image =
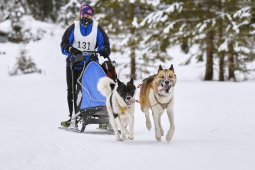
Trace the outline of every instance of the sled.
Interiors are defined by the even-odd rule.
[[[87,125],[92,124],[106,124],[109,129],[110,127],[109,119],[106,107],[106,97],[101,94],[97,89],[97,84],[100,78],[107,76],[111,78],[116,82],[117,76],[115,69],[115,62],[112,62],[108,56],[107,61],[103,62],[101,66],[98,60],[98,52],[94,51],[88,51],[80,55],[76,56],[72,58],[71,66],[72,74],[72,83],[73,87],[72,90],[74,91],[73,95],[74,101],[73,99],[73,103],[75,114],[72,115],[70,129],[75,129],[75,131],[79,131],[82,134],[85,130]],[[80,75],[77,81],[78,82],[74,82],[73,77],[73,70],[77,64],[81,64],[83,61],[83,67]],[[77,126],[81,123],[81,127]],[[76,87],[73,86],[76,84]]]

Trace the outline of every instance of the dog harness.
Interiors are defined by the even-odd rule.
[[[118,117],[120,115],[118,113],[114,112],[112,104],[112,98],[113,92],[110,97],[110,104],[113,114],[114,118]],[[117,102],[120,109],[121,113],[122,114],[126,112],[127,108],[125,105],[125,107],[119,106],[121,105]]]
[[[114,118],[118,117],[118,114],[114,112],[112,104],[112,98],[113,92],[110,97],[110,104],[113,114]]]
[[[118,104],[119,108],[121,112],[121,114],[125,113],[127,109],[127,107],[121,107],[119,103]]]
[[[156,96],[155,95],[154,93],[154,97],[157,102],[157,103],[149,107],[151,107],[151,108],[157,105],[159,105],[163,108],[161,109],[166,109],[170,102],[171,102],[171,98],[167,103],[160,103]]]

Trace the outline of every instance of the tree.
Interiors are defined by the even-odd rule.
[[[152,66],[156,61],[163,62],[168,62],[171,58],[176,56],[170,56],[166,53],[169,46],[178,43],[176,40],[179,38],[184,42],[180,45],[187,50],[188,42],[186,36],[189,33],[181,35],[183,36],[178,35],[179,30],[182,29],[181,26],[177,20],[183,4],[172,0],[164,0],[159,3],[155,3],[151,4],[146,16],[139,24],[142,29],[147,31],[143,35],[141,43],[142,45],[142,60],[149,64],[144,67]]]
[[[143,48],[142,41],[144,37],[148,32],[143,30],[141,26],[138,23],[142,21],[143,18],[147,15],[149,10],[151,9],[151,5],[150,5],[145,2],[138,0],[131,1],[127,0],[120,1],[110,0],[105,3],[102,1],[97,1],[95,5],[98,14],[102,14],[99,19],[101,24],[108,32],[112,37],[116,37],[121,38],[123,42],[121,46],[115,46],[116,50],[129,54],[130,58],[130,77],[136,80],[137,76],[136,70],[139,68],[139,63],[137,63],[138,55],[138,49]]]
[[[32,14],[35,19],[43,21],[48,20],[53,20],[53,22],[56,18],[55,17],[56,14],[54,10],[53,3],[54,3],[53,0],[26,0],[30,10]]]
[[[236,73],[245,74],[250,70],[246,66],[254,57],[254,50],[253,52],[251,42],[255,41],[251,33],[253,29],[250,23],[251,13],[251,1],[246,1],[246,3],[240,3],[240,1],[235,1],[235,3],[232,2],[232,6],[224,9],[224,15],[225,17],[224,24],[226,24],[225,29],[226,33],[222,36],[224,40],[219,48],[221,53],[223,51],[228,57],[228,61],[227,59],[228,65],[228,74],[227,79],[236,81]]]
[[[26,50],[24,46],[23,45],[20,51],[20,55],[21,56],[17,57],[17,61],[15,65],[14,66],[10,72],[9,70],[9,75],[12,76],[16,76],[22,74],[40,73],[42,72],[42,70],[37,68],[36,63],[34,63],[32,59],[29,55],[27,50]]]
[[[9,13],[8,11],[8,16],[7,18],[11,20],[11,24],[12,30],[9,34],[9,36],[8,36],[10,41],[18,43],[23,41],[22,26],[23,23],[22,23],[21,19],[22,17],[25,13],[24,6],[22,6],[22,1],[20,0],[15,0],[11,7]]]
[[[60,13],[57,20],[58,20],[59,23],[63,23],[65,27],[66,26],[69,25],[74,22],[74,21],[78,16],[79,18],[79,11],[81,4],[78,0],[70,0],[66,5],[61,7],[60,9]]]
[[[244,3],[239,0],[229,0],[225,1],[221,0],[212,1],[208,0],[203,1],[197,0],[192,1],[184,0],[177,1],[169,0],[165,0],[160,3],[168,12],[165,18],[162,15],[165,11],[161,9],[159,13],[153,12],[161,17],[156,18],[151,15],[146,19],[150,29],[152,27],[160,30],[149,37],[151,37],[147,43],[161,44],[161,51],[169,47],[173,44],[179,44],[181,48],[185,53],[189,53],[189,49],[192,45],[196,45],[200,48],[197,54],[197,59],[203,62],[202,58],[206,56],[206,61],[205,80],[213,80],[214,66],[215,61],[219,61],[220,74],[219,78],[222,82],[224,79],[224,67],[228,66],[228,79],[235,79],[234,71],[241,70],[240,63],[244,63],[242,65],[242,70],[245,70],[245,63],[240,59],[248,61],[249,56],[254,56],[254,52],[246,48],[251,46],[252,38],[246,35],[250,34],[252,27],[249,21],[252,21],[250,14],[251,8],[250,10],[251,1],[247,1]],[[228,58],[227,65],[225,63],[225,54]],[[164,36],[164,42],[159,40]]]

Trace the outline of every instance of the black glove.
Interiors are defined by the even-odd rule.
[[[82,52],[76,48],[74,48],[74,47],[70,45],[70,46],[67,47],[67,49],[71,54],[75,56],[79,54],[82,54]]]
[[[110,53],[110,49],[105,47],[103,49],[99,51],[99,54],[105,58],[109,57]]]
[[[93,58],[97,58],[98,56],[98,54],[96,53],[91,53],[91,57]]]

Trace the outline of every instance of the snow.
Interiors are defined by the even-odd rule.
[[[202,24],[199,23],[199,26],[196,27],[199,27],[199,32],[198,30],[199,33],[203,32],[204,29],[206,29],[208,23],[206,22],[205,22]]]
[[[45,32],[54,30],[56,26],[52,24],[47,23],[40,21],[35,20],[32,16],[26,15],[24,15],[21,19],[22,24],[23,22],[22,29],[25,30],[31,30],[29,31],[33,34],[36,34],[40,29],[41,31],[43,27],[43,31],[45,31]]]
[[[133,21],[132,22],[132,26],[136,28],[139,28],[139,25],[137,21],[137,17],[134,17]]]
[[[241,9],[234,13],[233,17],[235,18],[239,18],[237,17],[241,18],[250,17],[251,15],[250,11],[251,13],[251,8],[249,7],[245,7]]]
[[[160,4],[160,0],[144,0],[148,2],[147,3],[152,5],[155,6],[156,6]],[[142,2],[143,2],[143,1],[142,0]]]
[[[238,46],[236,42],[235,47],[235,51],[238,52],[243,52],[249,54],[250,53],[250,49],[244,46]]]
[[[135,119],[135,141],[116,142],[113,135],[96,134],[96,125],[89,125],[84,134],[73,133],[58,129],[60,121],[67,119],[68,109],[66,99],[65,58],[60,51],[60,41],[64,30],[56,26],[52,32],[39,41],[28,43],[26,47],[39,68],[43,70],[43,74],[35,74],[12,77],[8,77],[8,69],[13,66],[21,46],[11,43],[0,44],[0,51],[6,51],[5,55],[0,54],[0,81],[1,85],[0,92],[1,96],[0,111],[1,120],[0,129],[0,170],[30,170],[34,169],[39,170],[59,170],[80,169],[93,170],[110,169],[115,170],[120,169],[124,170],[143,169],[152,170],[156,169],[193,170],[238,170],[242,169],[251,170],[255,168],[254,156],[255,150],[255,128],[254,81],[248,81],[239,83],[229,82],[204,82],[200,80],[205,68],[199,65],[184,66],[180,65],[187,57],[175,47],[167,52],[175,58],[173,62],[177,77],[177,82],[175,92],[175,104],[174,108],[176,129],[173,139],[170,143],[166,143],[164,136],[161,143],[155,141],[153,128],[150,132],[146,130],[144,114],[140,110],[139,104],[136,104]],[[165,134],[169,127],[166,113],[162,118]],[[122,59],[118,56],[113,54],[113,59],[117,62]],[[168,67],[171,63],[163,63],[164,68]],[[137,86],[142,80],[136,80]]]
[[[74,7],[75,7],[79,9],[81,5],[80,4],[78,1],[79,0],[71,0],[67,3],[69,4],[66,4],[63,8],[63,10],[67,10],[67,8]]]
[[[6,21],[0,23],[0,31],[6,33],[10,32],[11,30],[11,21],[10,20],[6,20]]]
[[[147,23],[158,23],[159,21],[163,22],[167,19],[169,14],[174,12],[176,9],[179,13],[182,9],[182,3],[174,3],[170,5],[165,9],[162,9],[158,11],[154,12],[150,14],[146,17],[143,20],[140,24],[140,26],[144,26]]]
[[[178,2],[176,2],[170,5],[169,6],[166,10],[165,12],[168,13],[172,13],[176,10],[178,10],[179,13],[182,9],[183,5],[183,3],[179,2],[181,3]]]
[[[218,51],[221,51],[219,52],[224,51],[228,51],[228,39],[225,39],[225,40],[219,47]]]
[[[167,32],[168,34],[173,27],[174,27],[175,23],[176,22],[173,22],[169,23],[169,24],[165,29],[164,27],[163,33],[167,34]]]

